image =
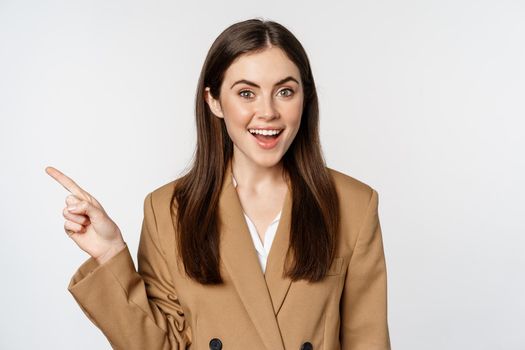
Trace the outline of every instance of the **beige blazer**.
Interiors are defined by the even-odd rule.
[[[229,166],[220,195],[219,214],[223,223],[220,245],[220,268],[225,284],[220,286],[203,286],[185,277],[176,259],[175,231],[170,212],[170,197],[176,180],[155,189],[144,198],[144,216],[137,257],[137,271],[127,247],[101,266],[91,257],[81,265],[72,278],[68,289],[86,315],[104,334],[114,349],[137,350],[175,349],[276,350],[390,350],[390,344],[387,317],[387,279],[381,231],[378,215],[378,193],[369,186],[341,172],[328,168],[334,179],[341,204],[341,228],[336,255],[328,276],[319,283],[309,283],[303,280],[295,282],[282,277],[285,254],[288,246],[291,214],[291,196],[289,190],[286,196],[282,214],[268,258],[266,272],[263,274],[243,213],[239,198],[232,182],[231,171]]]

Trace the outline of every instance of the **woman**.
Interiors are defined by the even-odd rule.
[[[379,350],[390,349],[387,319],[386,271],[378,212],[378,193],[365,183],[325,166],[318,135],[319,112],[315,86],[307,55],[295,36],[277,22],[252,19],[229,26],[214,42],[203,65],[196,96],[197,148],[193,165],[187,174],[154,190],[146,196],[136,271],[128,248],[119,229],[96,200],[58,170],[48,167],[46,171],[72,193],[67,199],[65,231],[90,257],[75,273],[68,288],[89,319],[101,330],[115,349],[326,349]]]

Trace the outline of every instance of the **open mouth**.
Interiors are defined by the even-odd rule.
[[[251,129],[247,130],[252,134],[260,146],[265,149],[269,149],[274,147],[277,144],[284,129],[267,130],[257,129]]]
[[[270,140],[276,138],[282,133],[283,129],[269,130],[268,130],[249,129],[248,131],[255,137],[258,139],[265,140]]]

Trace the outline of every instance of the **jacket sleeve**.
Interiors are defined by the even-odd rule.
[[[127,245],[123,250],[100,266],[92,256],[80,266],[71,279],[68,289],[85,314],[104,334],[114,349],[131,350],[184,349],[191,344],[191,329],[185,321],[184,313],[176,295],[171,275],[163,251],[159,245],[158,234],[151,199],[151,192],[144,199],[144,214],[138,250],[138,270],[136,270]]]
[[[342,349],[363,350],[391,350],[387,317],[387,277],[381,230],[378,214],[378,193],[371,188],[371,197],[352,255],[347,272],[340,307],[341,319],[340,340]]]

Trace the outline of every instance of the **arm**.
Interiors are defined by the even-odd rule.
[[[138,250],[138,272],[136,270],[127,245],[113,257],[101,265],[91,257],[79,268],[72,278],[68,289],[86,315],[104,334],[114,349],[130,350],[185,349],[191,342],[191,330],[186,324],[182,307],[177,298],[169,269],[159,244],[150,192],[144,200],[144,217]]]
[[[342,349],[363,350],[391,350],[390,343],[387,316],[387,279],[381,229],[378,214],[378,193],[372,188],[370,201],[355,246],[348,268],[343,291],[340,309],[341,317],[340,340]]]

